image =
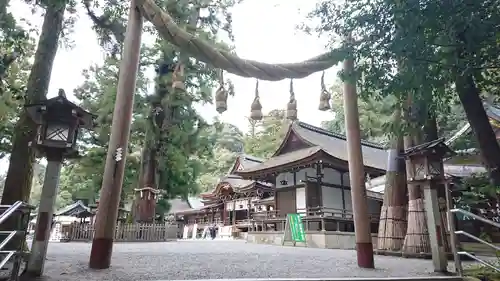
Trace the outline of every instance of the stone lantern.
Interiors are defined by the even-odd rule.
[[[26,110],[31,119],[34,121],[37,127],[37,133],[35,141],[30,144],[47,157],[48,162],[53,157],[59,158],[63,157],[67,158],[77,156],[78,153],[76,143],[80,128],[91,129],[95,126],[94,120],[95,116],[82,108],[67,100],[63,90],[60,89],[57,97],[52,98],[38,103],[25,105]]]
[[[409,176],[408,181],[413,183],[430,184],[443,183],[444,177],[442,159],[453,155],[454,153],[445,143],[443,138],[436,140],[412,147],[406,150],[403,156],[410,161],[414,166],[414,175]]]
[[[438,199],[439,193],[444,194],[445,190],[445,177],[443,169],[442,159],[455,154],[446,144],[443,138],[421,144],[407,149],[403,155],[413,165],[413,174],[407,174],[408,185],[416,185],[423,189],[424,199],[424,207],[426,215],[434,269],[437,272],[447,272],[447,260],[445,247],[446,245],[446,220],[442,218]]]
[[[65,158],[76,157],[78,154],[76,143],[78,134],[80,128],[90,129],[94,127],[94,115],[88,112],[67,100],[63,90],[60,89],[57,97],[46,100],[39,103],[25,105],[26,111],[29,117],[33,120],[37,127],[37,132],[35,140],[29,144],[35,148],[40,156],[45,156],[47,160],[46,172],[39,205],[32,249],[27,268],[27,274],[34,276],[42,276],[44,264],[52,224],[54,203],[57,195],[58,186],[62,160]]]

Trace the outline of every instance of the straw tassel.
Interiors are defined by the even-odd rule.
[[[290,99],[287,105],[287,111],[286,113],[287,119],[292,120],[292,121],[297,120],[297,104],[293,88],[293,79],[291,79],[290,82]]]
[[[262,120],[263,116],[262,110],[262,106],[260,102],[258,87],[259,86],[259,82],[257,79],[256,83],[255,94],[254,102],[253,100],[251,107],[251,111],[250,118],[253,120],[257,121]]]
[[[174,71],[172,79],[173,83],[172,84],[172,88],[175,89],[180,90],[184,92],[186,91],[186,88],[184,82],[184,68],[182,64],[180,63],[178,63],[175,68]]]
[[[321,111],[326,111],[330,109],[331,109],[330,103],[331,95],[326,89],[324,81],[324,78],[325,72],[323,72],[321,78],[321,90],[319,108],[317,108]]]
[[[224,113],[227,109],[227,102],[228,94],[224,87],[223,71],[221,70],[219,73],[219,83],[220,85],[216,92],[215,96],[216,110],[219,114]]]

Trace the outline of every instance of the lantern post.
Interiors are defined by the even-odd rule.
[[[445,143],[444,139],[441,138],[406,149],[403,156],[413,164],[415,168],[415,174],[407,180],[409,185],[415,185],[423,187],[424,195],[424,205],[426,216],[434,270],[436,272],[447,273],[447,260],[445,247],[446,241],[446,227],[440,213],[438,198],[438,191],[444,191],[446,182],[443,169],[442,159],[455,154]]]
[[[88,112],[67,100],[63,90],[61,88],[57,97],[35,104],[29,104],[25,106],[27,113],[33,120],[37,126],[37,133],[35,141],[30,144],[36,148],[38,155],[45,156],[48,162],[40,200],[33,242],[27,268],[27,274],[34,276],[41,276],[43,272],[44,263],[46,255],[52,222],[54,205],[57,193],[62,160],[66,158],[73,158],[78,156],[78,152],[76,144],[77,139],[80,128],[91,129],[94,127],[94,115]]]

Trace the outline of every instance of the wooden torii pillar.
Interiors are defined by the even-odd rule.
[[[125,166],[125,160],[128,148],[128,142],[132,117],[134,98],[139,61],[142,32],[143,20],[141,15],[136,6],[136,0],[132,0],[130,6],[121,63],[120,67],[116,98],[107,155],[100,195],[99,213],[97,213],[95,227],[95,234],[93,239],[89,263],[89,267],[95,269],[105,269],[110,267],[114,235],[115,231]]]
[[[116,225],[125,165],[125,161],[132,118],[132,114],[141,43],[143,19],[137,7],[137,0],[131,0],[119,75],[116,98],[106,161],[101,190],[100,212],[97,214],[95,230],[89,262],[89,267],[95,269],[105,269],[110,267],[114,233]],[[366,191],[364,185],[364,176],[359,127],[359,119],[357,107],[357,97],[354,83],[347,81],[344,87],[344,99],[348,148],[351,189],[356,237],[358,264],[361,267],[373,268],[373,249],[369,224]],[[344,62],[345,71],[350,75],[354,69],[354,62],[351,58]],[[325,64],[315,67],[314,71],[319,71],[329,68]],[[253,77],[271,77],[262,73]],[[295,77],[304,77],[302,72]],[[275,75],[271,80],[278,80]],[[269,69],[272,65],[267,65]]]

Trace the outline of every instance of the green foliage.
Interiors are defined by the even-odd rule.
[[[86,132],[82,135],[81,146],[81,158],[67,161],[62,171],[60,186],[61,193],[66,192],[72,196],[67,196],[66,204],[77,199],[88,199],[90,203],[97,199],[102,183],[105,162],[116,95],[119,69],[119,59],[112,57],[107,57],[103,65],[94,65],[83,71],[84,81],[74,92],[75,96],[81,101],[79,105],[96,115],[98,125],[93,132]],[[122,200],[127,200],[133,196],[132,190],[137,184],[137,180],[140,168],[140,150],[144,142],[147,107],[146,100],[144,95],[147,90],[147,79],[143,76],[144,71],[139,71],[136,87],[136,93],[134,99],[134,110],[129,145],[122,194]]]
[[[389,136],[396,133],[401,130],[393,121],[392,115],[398,102],[396,97],[389,95],[387,96],[373,95],[372,96],[362,97],[358,98],[358,106],[361,135],[362,139],[369,140],[378,143],[387,145],[389,140]],[[455,102],[448,105],[447,114],[441,114],[437,115],[437,119],[439,135],[448,138],[463,127],[468,122],[462,107],[460,104]],[[345,119],[342,92],[339,86],[334,86],[331,91],[333,93],[331,103],[333,119],[322,122],[321,126],[327,130],[343,134],[345,134]],[[470,133],[456,140],[451,146],[455,150],[477,147],[476,142]]]
[[[204,63],[194,60],[188,60],[169,44],[158,39],[153,46],[144,46],[142,50],[141,63],[135,99],[133,121],[129,148],[130,154],[127,163],[123,194],[125,199],[132,197],[132,187],[138,186],[140,152],[144,147],[155,151],[156,170],[158,187],[163,191],[162,198],[158,203],[159,212],[169,209],[167,199],[179,196],[186,197],[190,194],[199,192],[204,181],[199,179],[201,174],[212,173],[222,168],[214,167],[212,157],[221,151],[228,149],[234,151],[235,144],[228,142],[216,148],[218,129],[219,124],[209,126],[194,109],[193,104],[211,102],[211,92],[217,81],[216,71]],[[84,1],[86,12],[92,19],[101,44],[109,55],[103,65],[94,65],[84,72],[85,82],[75,90],[75,96],[81,100],[81,106],[98,115],[98,127],[96,131],[84,134],[83,158],[68,163],[63,172],[63,189],[69,191],[75,196],[94,199],[101,184],[106,152],[115,100],[119,61],[119,55],[123,39],[124,24],[127,17],[128,3],[104,0]],[[168,9],[181,24],[190,25],[191,20],[199,10],[197,34],[227,49],[227,45],[222,44],[216,40],[216,34],[222,30],[231,35],[231,17],[228,8],[233,5],[233,1],[220,0],[193,4],[183,1],[164,1],[160,4]],[[170,74],[157,80],[154,93],[146,96],[148,80],[143,76],[152,65],[159,66],[182,60],[185,67],[185,81],[187,93],[172,91]],[[151,30],[146,24],[146,31],[156,36],[156,31]],[[162,117],[157,116],[158,112],[163,112]]]
[[[483,265],[469,265],[464,268],[464,276],[469,276],[477,278],[480,280],[487,280],[496,281],[500,280],[500,273],[493,269],[487,266]],[[498,261],[491,262],[494,266],[499,267],[500,265],[500,261],[496,260]]]
[[[389,96],[377,99],[372,97],[368,97],[364,99],[358,98],[358,105],[361,134],[361,138],[383,144],[388,144],[388,132],[396,131],[396,128],[392,128],[391,117],[394,111],[394,106],[396,103],[394,96]],[[334,132],[345,134],[345,118],[342,93],[334,92],[331,104],[332,108],[331,111],[334,115],[334,119],[322,122],[321,126],[325,129]]]
[[[32,59],[34,46],[33,40],[29,35],[28,31],[18,25],[19,21],[27,23],[25,19],[15,19],[13,15],[7,11],[7,3],[0,5],[0,158],[10,152],[14,127],[17,120],[17,114],[20,108],[23,104],[22,98],[26,89],[26,82],[31,66],[30,60]]]
[[[287,133],[289,123],[287,122],[285,111],[280,109],[276,109],[269,112],[269,114],[260,121],[250,121],[250,131],[249,135],[245,140],[245,153],[260,158],[266,159],[272,156],[276,151]]]
[[[199,160],[208,156],[212,153],[208,148],[209,142],[207,138],[203,138],[201,133],[207,125],[203,118],[199,115],[193,107],[193,97],[197,92],[186,92],[171,88],[173,66],[170,60],[159,63],[155,95],[150,97],[151,109],[148,120],[149,126],[146,142],[146,149],[154,151],[158,180],[158,188],[163,191],[160,201],[164,201],[180,196],[184,198],[199,191],[196,180],[202,168]],[[158,206],[168,207],[166,202],[160,202]]]
[[[99,191],[102,185],[102,175],[104,170],[106,155],[106,149],[101,147],[93,147],[85,152],[82,158],[72,161],[68,161],[62,172],[60,180],[60,189],[59,198],[67,204],[77,200],[89,200],[89,202],[95,202],[99,195]],[[136,185],[139,172],[140,160],[136,155],[127,155],[124,179],[121,199],[125,201],[131,197],[133,193],[132,190]]]
[[[400,103],[404,102],[408,94],[413,94],[414,104],[418,105],[411,113],[412,119],[407,126],[412,125],[418,116],[427,116],[429,112],[444,116],[448,115],[456,101],[454,84],[457,72],[466,71],[471,73],[482,91],[489,91],[498,81],[497,71],[493,67],[498,60],[499,42],[495,36],[500,19],[498,11],[490,4],[495,1],[437,1],[355,0],[346,2],[322,1],[311,14],[311,18],[319,19],[312,29],[321,33],[325,33],[331,38],[331,42],[340,42],[340,35],[351,34],[353,42],[341,47],[351,49],[350,53],[357,61],[355,76],[358,82],[360,95],[364,98],[378,96],[395,96]],[[459,50],[462,54],[460,58],[456,57]],[[332,45],[334,49],[339,45]]]
[[[457,201],[458,207],[473,210],[483,209],[485,211],[484,215],[489,218],[498,217],[497,208],[498,200],[500,193],[500,187],[494,186],[490,183],[486,174],[482,173],[480,174],[476,174],[462,179],[460,185],[462,188],[461,194]]]
[[[243,149],[244,135],[236,126],[218,121],[217,119],[212,125],[208,127],[202,132],[203,138],[207,139],[212,149],[212,157],[206,157],[200,159],[203,170],[197,180],[197,183],[201,191],[205,192],[214,188],[220,177],[226,175],[232,167],[237,156]]]
[[[151,107],[148,130],[146,137],[146,146],[148,150],[153,150],[156,156],[156,169],[158,186],[163,192],[157,206],[160,212],[168,210],[168,199],[179,197],[187,198],[191,194],[195,194],[212,186],[214,182],[212,174],[221,169],[212,165],[206,165],[221,149],[214,143],[214,137],[221,129],[217,123],[210,127],[194,108],[194,104],[212,102],[211,89],[215,87],[218,79],[216,71],[206,64],[196,60],[188,59],[186,55],[168,43],[158,38],[155,45],[151,50],[159,56],[157,67],[158,77],[156,83],[155,94],[148,97]],[[228,49],[228,46],[217,41],[216,37],[221,30],[226,32],[232,39],[231,18],[228,7],[234,5],[234,1],[215,1],[208,3],[189,3],[185,1],[164,1],[163,5],[181,25],[184,25],[198,35],[222,48]],[[171,75],[174,65],[180,61],[184,68],[184,82],[187,92],[171,89],[172,79]],[[220,15],[224,16],[223,20],[219,19]]]

